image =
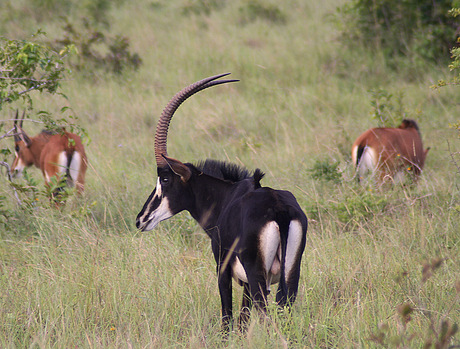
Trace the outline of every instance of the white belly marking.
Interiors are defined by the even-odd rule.
[[[235,280],[240,281],[247,283],[248,282],[247,277],[247,275],[242,264],[241,263],[238,257],[236,257],[235,260],[232,265],[232,275]]]

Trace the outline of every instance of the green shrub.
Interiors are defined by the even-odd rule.
[[[407,117],[407,114],[404,108],[403,101],[403,93],[399,93],[395,96],[383,89],[375,89],[370,91],[371,97],[372,118],[378,121],[378,127],[394,127],[400,124],[403,119]],[[394,97],[396,99],[394,102]]]
[[[83,24],[80,28],[67,21],[63,28],[63,37],[55,40],[54,44],[58,50],[62,47],[75,46],[79,54],[74,60],[70,61],[70,65],[77,70],[91,72],[95,69],[102,69],[114,73],[119,74],[126,70],[136,70],[140,67],[142,60],[138,54],[130,52],[129,47],[129,40],[126,36],[117,35],[113,36],[106,32],[98,30],[84,19]]]
[[[34,35],[32,40],[11,40],[4,37],[0,37],[0,65],[1,69],[0,78],[0,111],[6,105],[19,100],[31,104],[32,100],[29,94],[33,91],[46,92],[52,94],[56,93],[60,87],[60,82],[65,76],[67,69],[64,63],[64,59],[71,50],[64,45],[58,53],[37,41],[37,37],[42,34],[40,30]]]
[[[239,8],[239,10],[241,17],[240,21],[243,23],[248,23],[253,22],[259,19],[278,24],[285,24],[287,20],[287,15],[283,12],[280,9],[277,5],[268,3],[264,3],[258,0],[247,0],[244,5]]]
[[[71,16],[77,13],[83,13],[85,17],[93,24],[101,24],[108,28],[110,25],[110,10],[114,7],[119,5],[125,0],[45,0],[31,0],[29,6],[30,11],[38,22],[48,21],[65,16]]]
[[[373,217],[377,214],[384,212],[388,204],[388,200],[385,196],[368,192],[364,192],[361,194],[354,194],[352,193],[339,202],[332,204],[332,208],[337,214],[338,219],[343,223],[347,224],[352,222],[365,220]]]
[[[448,59],[450,49],[455,45],[456,33],[458,29],[458,24],[448,13],[457,0],[442,0],[438,1],[424,0],[408,0],[404,1],[394,0],[355,0],[340,8],[339,13],[344,23],[344,32],[345,42],[352,46],[355,42],[360,42],[375,50],[381,49],[386,57],[391,60],[396,56],[404,55],[412,57],[419,57],[424,60],[437,61]]]
[[[198,15],[210,15],[212,11],[222,9],[225,5],[225,1],[221,0],[187,0],[182,7],[182,13],[185,15],[189,15],[193,14]]]
[[[317,180],[321,180],[330,181],[336,183],[341,182],[342,177],[340,172],[338,168],[339,166],[339,162],[332,162],[328,159],[323,160],[317,160],[312,168],[307,170],[311,173],[311,177]]]
[[[304,208],[307,213],[308,217],[315,220],[319,220],[321,216],[335,217],[328,219],[336,220],[341,223],[347,225],[359,222],[369,221],[388,210],[391,204],[389,200],[384,194],[368,191],[362,188],[360,188],[357,192],[351,191],[347,191],[343,196],[338,199],[332,200],[326,197],[320,198],[322,199],[315,203],[310,203]]]
[[[460,85],[460,47],[458,47],[460,44],[460,34],[457,39],[457,47],[452,48],[451,53],[452,62],[449,65],[449,69],[454,72],[454,76],[450,79],[446,81],[447,80],[439,80],[437,84],[436,84],[431,87],[436,89],[444,86],[451,85]],[[460,18],[460,8],[452,8],[449,12],[452,17],[456,17]],[[460,136],[460,122],[450,124],[450,127],[455,129],[459,131],[458,135]]]
[[[74,0],[31,0],[29,5],[33,10],[32,12],[35,19],[40,22],[51,19],[56,15],[60,15],[69,14],[74,6]]]

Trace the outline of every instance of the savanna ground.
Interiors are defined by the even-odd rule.
[[[111,9],[109,19],[111,31],[128,36],[131,50],[138,53],[144,63],[135,71],[113,74],[98,70],[76,71],[61,85],[69,100],[44,94],[32,96],[36,107],[58,112],[64,104],[70,106],[89,136],[86,148],[90,163],[85,194],[81,199],[71,198],[63,210],[50,209],[46,199],[40,197],[34,209],[20,209],[4,175],[0,179],[0,195],[6,196],[7,209],[13,213],[1,227],[0,242],[0,346],[4,348],[171,348],[226,347],[235,348],[290,347],[325,348],[420,347],[442,341],[444,333],[460,322],[459,179],[459,135],[448,125],[459,120],[459,88],[445,87],[436,91],[429,87],[448,74],[447,66],[412,64],[389,70],[382,55],[372,54],[358,47],[352,50],[342,44],[333,16],[344,1],[285,1],[276,4],[281,17],[252,17],[246,1],[225,2],[225,6],[211,6],[210,13],[187,11],[194,2],[180,1],[160,2],[142,1],[119,1]],[[307,244],[303,259],[298,298],[291,313],[277,312],[274,304],[270,303],[271,324],[253,318],[245,337],[234,331],[225,342],[220,335],[220,304],[214,263],[207,236],[186,212],[180,214],[147,233],[139,233],[135,227],[135,217],[157,181],[152,143],[157,119],[169,99],[181,88],[204,77],[225,72],[242,81],[202,92],[185,103],[176,114],[169,132],[168,151],[171,156],[189,162],[212,158],[230,161],[251,169],[260,168],[267,173],[262,184],[292,191],[309,217]],[[431,147],[422,177],[417,185],[376,188],[359,186],[353,176],[350,152],[352,142],[362,131],[377,124],[371,116],[372,89],[403,96],[403,113],[419,122],[425,146]],[[62,23],[49,11],[47,20],[40,19],[31,1],[15,1],[12,9],[28,15],[27,24],[19,14],[0,26],[3,35],[21,40],[42,27],[48,39],[62,37]],[[40,125],[25,122],[25,129],[32,135],[40,130]],[[234,305],[237,309],[241,299],[241,288],[234,286]],[[458,333],[442,345],[460,346]],[[43,186],[40,171],[32,168],[29,172]],[[13,111],[3,109],[1,119],[9,119]],[[78,19],[79,13],[68,13]]]

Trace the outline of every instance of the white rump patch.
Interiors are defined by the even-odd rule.
[[[375,171],[378,157],[373,148],[366,146],[365,147],[361,157],[358,164],[358,174],[360,178],[363,178],[369,175],[373,175]],[[357,152],[357,147],[353,150]]]
[[[80,170],[82,158],[80,153],[78,152],[74,152],[72,158],[71,162],[69,166],[69,173],[71,178],[73,182],[76,182],[77,181]]]
[[[232,275],[235,280],[240,281],[247,283],[248,282],[247,277],[247,275],[243,266],[241,262],[237,256],[235,259],[235,260],[232,265]]]
[[[260,235],[259,240],[259,246],[262,253],[266,273],[270,272],[273,264],[274,259],[279,249],[281,240],[280,239],[279,225],[275,221],[271,221],[266,224],[263,228]]]
[[[269,288],[270,284],[275,283],[279,281],[280,271],[280,259],[281,255],[280,246],[281,241],[280,237],[279,226],[275,221],[271,221],[266,224],[262,229],[259,238],[259,246],[262,257],[264,264],[267,280],[267,291]]]
[[[266,286],[268,291],[271,284],[278,283],[281,275],[281,241],[279,227],[275,221],[270,221],[262,229],[259,236],[259,251],[263,260],[267,284]],[[302,243],[303,233],[301,222],[297,220],[290,221],[286,250],[285,273],[287,280],[297,260],[296,258]],[[247,275],[239,258],[236,258],[232,265],[232,276],[238,281],[247,282]]]
[[[60,173],[61,174],[66,172],[67,165],[68,161],[67,157],[66,152],[62,151],[64,152],[59,153],[58,160],[58,173]]]
[[[297,220],[290,221],[289,230],[287,244],[286,252],[285,269],[285,274],[287,279],[289,279],[289,275],[296,261],[296,257],[302,242],[303,232],[301,223]]]

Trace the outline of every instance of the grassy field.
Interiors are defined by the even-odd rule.
[[[436,92],[429,87],[449,73],[446,67],[424,66],[402,67],[396,72],[387,68],[383,58],[358,48],[352,51],[343,45],[332,17],[343,1],[288,1],[275,3],[282,17],[252,19],[247,0],[225,2],[225,6],[213,8],[210,13],[183,14],[193,1],[158,2],[143,0],[117,2],[110,12],[110,31],[128,36],[131,49],[144,60],[138,71],[114,75],[96,69],[88,74],[75,71],[62,87],[69,100],[34,94],[35,106],[57,112],[65,103],[71,107],[92,140],[86,147],[90,162],[84,198],[71,198],[63,210],[50,209],[44,197],[32,211],[16,207],[14,195],[3,175],[0,181],[0,195],[5,195],[13,213],[0,235],[0,347],[5,348],[242,348],[362,348],[385,347],[419,348],[442,341],[443,333],[460,321],[460,223],[458,135],[448,124],[459,121],[459,88],[448,87]],[[157,181],[153,142],[157,118],[174,93],[194,81],[225,71],[241,82],[204,91],[185,103],[176,114],[169,131],[168,154],[188,163],[212,157],[267,172],[262,184],[292,191],[309,217],[307,245],[303,259],[299,295],[290,314],[277,312],[274,304],[270,304],[271,323],[265,323],[253,317],[246,337],[234,331],[225,342],[220,335],[220,301],[209,239],[187,212],[180,214],[147,233],[136,232],[135,218]],[[377,189],[361,187],[354,181],[350,154],[352,141],[364,130],[377,124],[371,117],[372,89],[382,89],[396,95],[403,92],[404,111],[419,122],[425,146],[431,147],[423,176],[416,186]],[[49,39],[62,36],[57,18],[37,23],[32,10],[26,24],[18,16],[0,26],[6,36],[17,39],[26,38],[41,26]],[[340,177],[328,181],[325,175],[312,176],[320,163]],[[15,11],[26,11],[33,2],[24,0],[13,3]],[[243,292],[235,285],[234,305],[237,309]],[[444,347],[460,345],[458,333]],[[43,186],[40,172],[34,168],[29,171]],[[38,132],[41,126],[26,124],[29,133]],[[6,108],[0,119],[10,117]]]

